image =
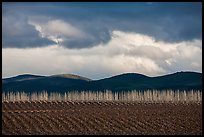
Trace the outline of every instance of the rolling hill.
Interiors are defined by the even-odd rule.
[[[2,82],[4,83],[8,83],[18,81],[30,80],[33,79],[45,77],[46,76],[42,76],[27,74],[23,74],[25,75],[19,75],[14,77],[8,78],[3,79]]]
[[[21,75],[14,77],[2,79],[2,92],[12,91],[14,92],[17,91],[31,92],[38,91],[58,92],[73,91],[84,91],[88,90],[95,91],[99,91],[110,90],[115,91],[144,90],[152,89],[163,90],[171,89],[174,90],[202,90],[202,73],[192,72],[178,72],[176,73],[154,77],[149,77],[141,74],[133,73],[129,73],[118,75],[108,78],[97,80],[92,80],[88,78],[70,74],[64,74],[48,76],[27,75]]]

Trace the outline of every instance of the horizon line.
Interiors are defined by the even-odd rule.
[[[76,74],[72,73],[61,73],[57,74],[43,75],[39,74],[25,73],[20,74],[11,76],[5,77],[2,76],[2,80],[4,79],[11,78],[19,76],[26,75],[38,76],[47,77],[51,76],[58,75],[68,74],[82,77],[87,78],[91,80],[100,80],[113,77],[116,76],[127,74],[138,74],[143,75],[149,77],[157,77],[169,75],[177,73],[187,72],[200,73],[202,74],[202,72],[195,71],[191,71],[187,70],[186,71],[182,70],[180,71],[178,71],[170,73],[163,74],[154,76],[150,76],[142,73],[130,72],[118,73],[120,74],[113,75],[98,79],[91,79],[91,78]]]

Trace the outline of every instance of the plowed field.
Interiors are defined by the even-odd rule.
[[[113,135],[202,135],[202,103],[149,103],[129,102],[111,101],[102,102],[94,101],[80,102],[62,101],[58,102],[50,101],[40,101],[34,102],[24,101],[26,102],[19,101],[17,102],[2,102],[2,134],[7,135],[61,135]]]

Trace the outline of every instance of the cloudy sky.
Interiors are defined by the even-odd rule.
[[[179,71],[189,71],[202,72],[202,3],[151,3],[147,2],[133,3],[70,3],[32,3],[28,3],[2,3],[2,68],[3,78],[27,73],[32,74],[49,75],[56,74],[69,73],[84,76],[93,79],[98,79],[129,72],[140,73],[150,76],[155,76],[173,73]]]

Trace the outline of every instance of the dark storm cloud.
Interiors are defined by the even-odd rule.
[[[73,49],[77,48],[81,49],[79,48],[87,48],[95,46],[99,44],[106,44],[110,39],[110,35],[108,31],[101,30],[103,31],[101,31],[96,34],[96,32],[92,31],[93,32],[89,32],[89,34],[92,34],[90,35],[94,37],[86,38],[87,37],[80,39],[77,38],[67,39],[65,37],[64,42],[60,42],[60,46],[61,45],[65,47]]]
[[[50,39],[40,37],[39,34],[31,24],[30,26],[27,22],[27,20],[25,17],[14,14],[13,16],[3,16],[2,19],[2,44],[3,48],[10,48],[14,47],[21,48],[26,48],[39,47],[46,46],[50,44],[54,44],[54,42],[49,40]]]
[[[155,37],[158,40],[170,42],[189,41],[193,39],[201,39],[202,33],[202,7],[201,3],[150,3],[152,4],[139,2],[140,3],[80,3],[15,3],[11,4],[7,3],[3,4],[3,47],[23,47],[44,46],[55,43],[48,39],[40,37],[40,33],[35,30],[34,26],[29,25],[26,19],[21,18],[29,18],[33,16],[42,16],[47,17],[51,20],[59,19],[72,24],[81,31],[88,36],[83,38],[62,36],[65,41],[61,43],[63,47],[72,48],[85,48],[94,46],[100,43],[105,43],[109,41],[111,37],[110,35],[110,31],[117,30],[134,32],[144,34]],[[13,35],[10,31],[18,28],[17,23],[21,24],[20,33]],[[14,18],[16,13],[19,18]],[[8,21],[4,21],[5,18]],[[10,18],[13,18],[12,22]]]

